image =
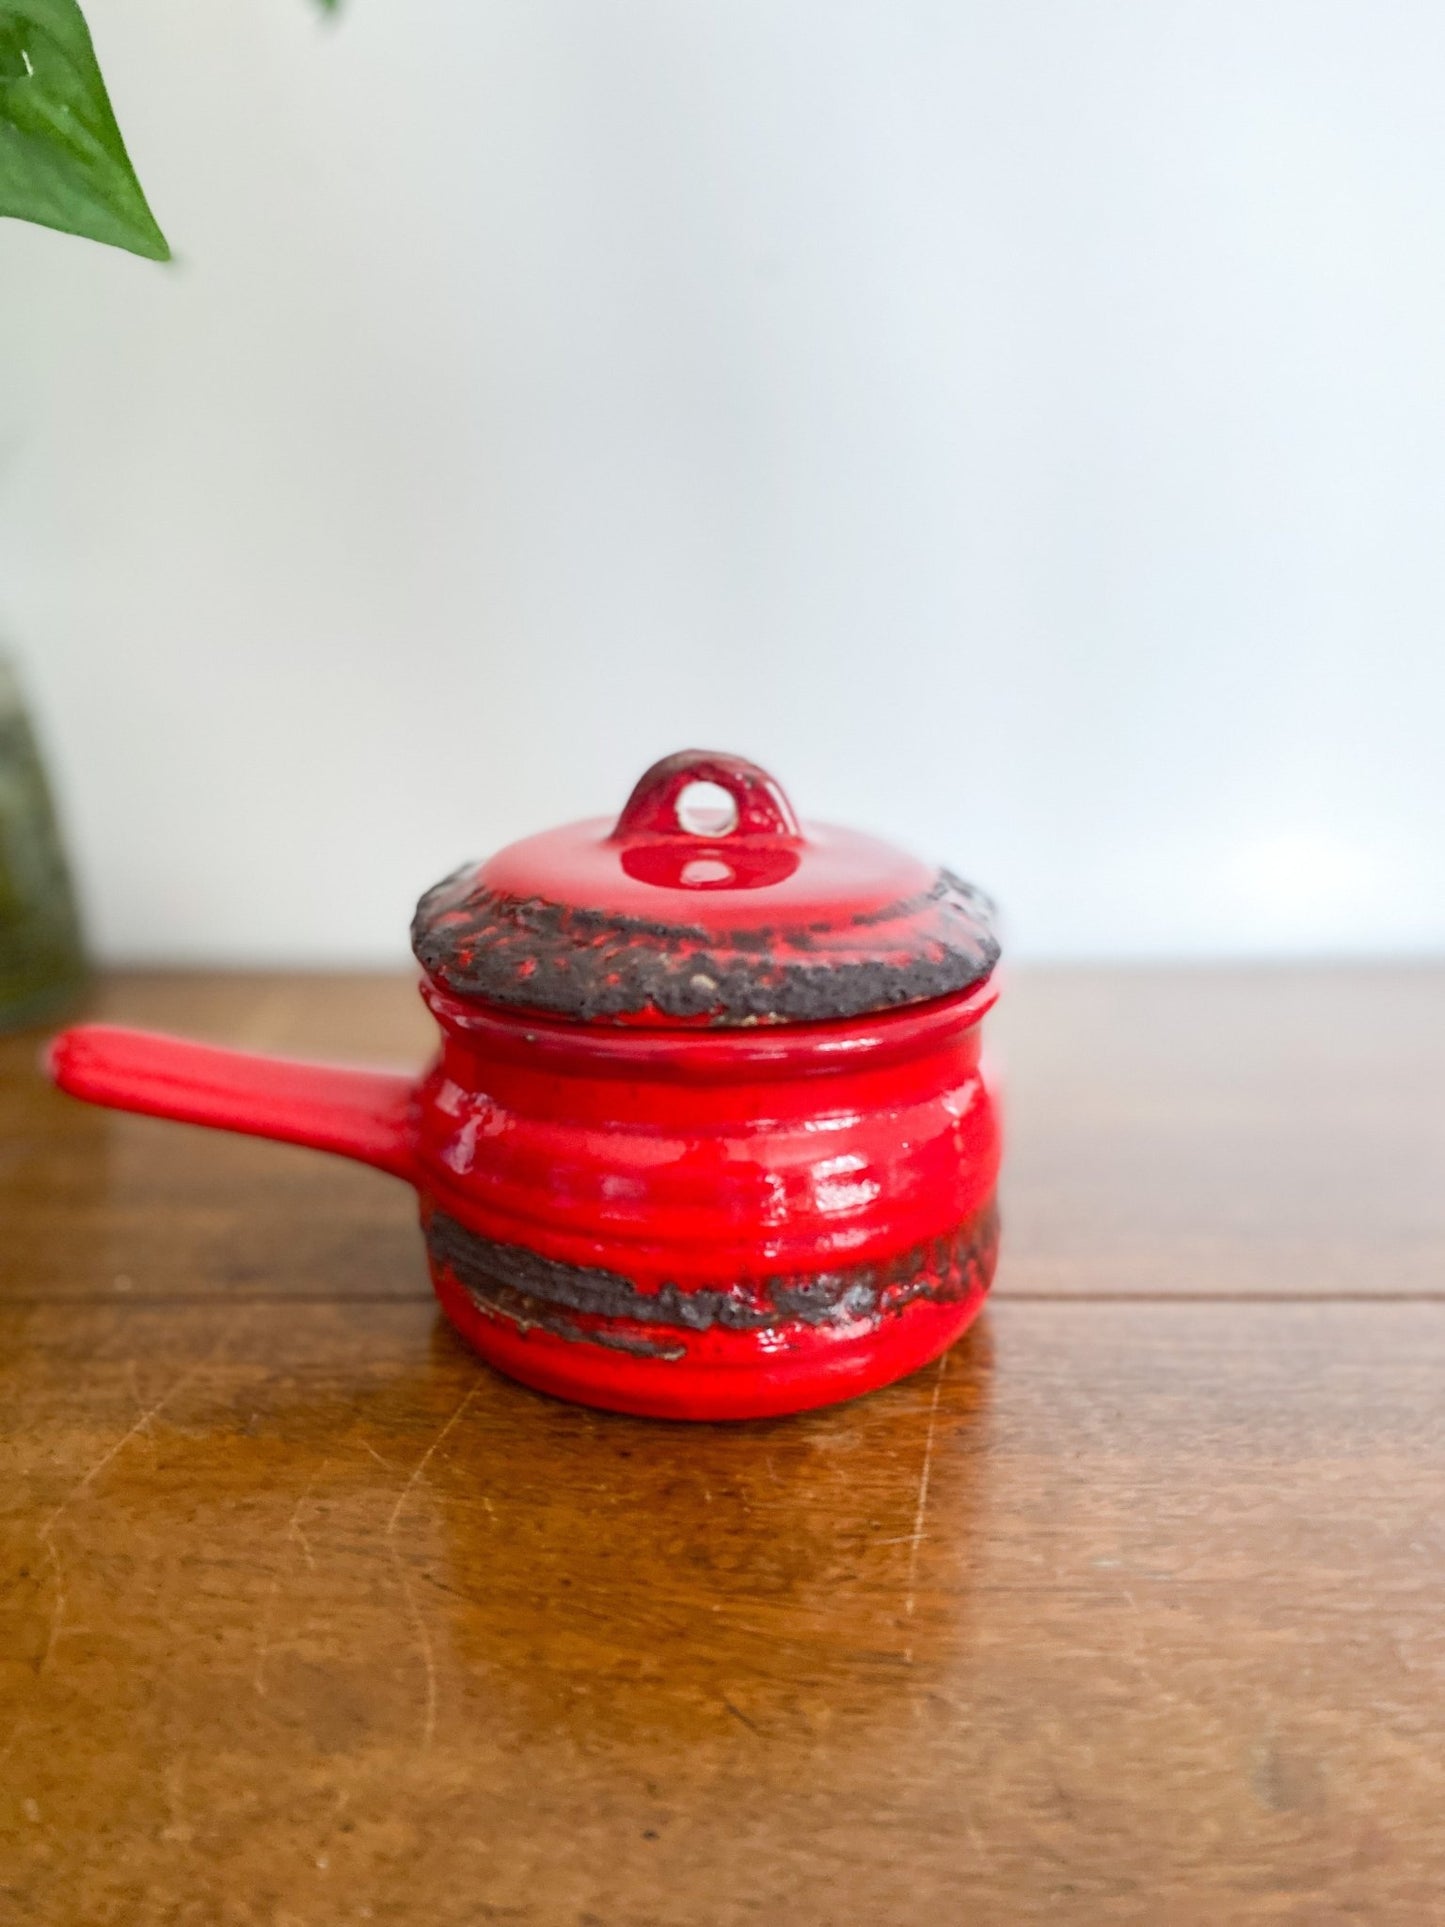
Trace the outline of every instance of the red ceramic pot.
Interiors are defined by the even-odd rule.
[[[534,1387],[596,1406],[671,1418],[718,1419],[780,1414],[881,1387],[939,1355],[976,1317],[993,1274],[999,1138],[994,1106],[979,1069],[980,1020],[993,1001],[997,953],[986,898],[871,837],[798,821],[772,778],[737,758],[685,751],[647,772],[618,820],[579,823],[520,842],[427,893],[412,928],[426,999],[442,1029],[440,1054],[421,1078],[265,1058],[96,1025],[66,1031],[51,1049],[52,1074],[64,1089],[96,1102],[310,1145],[374,1164],[416,1185],[435,1289],[448,1317],[493,1365]],[[699,785],[715,785],[712,816],[688,812]]]

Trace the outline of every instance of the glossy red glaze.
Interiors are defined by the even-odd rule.
[[[331,1151],[415,1182],[417,1081],[403,1074],[303,1062],[209,1046],[184,1039],[116,1026],[86,1023],[59,1034],[45,1054],[49,1075],[62,1090],[91,1103]]]
[[[561,826],[512,844],[480,865],[465,867],[423,896],[413,926],[414,952],[433,981],[470,1000],[593,1024],[735,1028],[831,1021],[960,994],[987,978],[997,954],[987,899],[961,880],[858,831],[813,822],[802,828],[774,779],[744,760],[693,750],[663,760],[642,778],[615,824],[603,817]],[[702,782],[723,791],[731,809],[712,822],[689,827],[687,791]]]
[[[497,1367],[547,1392],[605,1407],[664,1417],[714,1419],[773,1415],[869,1391],[936,1357],[976,1316],[992,1275],[999,1140],[995,1110],[979,1066],[979,1022],[997,993],[988,979],[961,994],[839,1021],[725,1029],[589,1024],[490,1006],[427,981],[423,992],[442,1029],[441,1052],[421,1078],[277,1060],[102,1026],[81,1026],[56,1040],[49,1063],[59,1085],[88,1100],[312,1146],[368,1162],[417,1186],[436,1293],[452,1322]],[[670,819],[687,765],[665,793],[641,784],[614,834],[629,851],[677,840]],[[805,839],[767,778],[739,800],[740,828],[774,847]]]
[[[797,1027],[730,1038],[592,1031],[478,1010],[429,987],[423,993],[444,1027],[443,1052],[422,1084],[418,1160],[425,1188],[472,1228],[496,1242],[525,1245],[561,1262],[616,1271],[649,1289],[673,1280],[682,1287],[874,1262],[943,1234],[988,1203],[999,1162],[996,1123],[979,1070],[979,1017],[993,1000],[992,986],[970,1000],[833,1026]]]

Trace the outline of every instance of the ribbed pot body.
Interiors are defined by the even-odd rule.
[[[625,1029],[542,1021],[477,1005],[429,984],[423,990],[443,1029],[442,1051],[421,1086],[417,1178],[434,1287],[452,1323],[499,1369],[546,1392],[611,1409],[690,1420],[759,1417],[824,1404],[881,1386],[937,1357],[977,1315],[992,1277],[996,1246],[994,1199],[1000,1153],[997,1113],[979,1063],[980,1020],[996,995],[990,983],[958,998],[841,1023],[721,1031]]]

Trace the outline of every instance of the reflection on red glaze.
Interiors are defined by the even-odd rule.
[[[991,987],[966,999],[839,1024],[700,1038],[689,1032],[600,1032],[487,1011],[429,992],[444,1027],[440,1055],[419,1080],[390,1073],[290,1062],[97,1024],[66,1031],[51,1048],[50,1069],[59,1086],[90,1101],[306,1145],[365,1161],[417,1185],[425,1213],[438,1208],[482,1238],[566,1266],[628,1279],[639,1291],[715,1289],[720,1278],[754,1281],[878,1265],[948,1234],[990,1207],[1000,1158],[995,1107],[978,1067],[979,1019],[993,998]],[[542,1390],[602,1407],[676,1418],[741,1418],[803,1409],[876,1388],[936,1357],[978,1314],[992,1266],[992,1249],[965,1291],[942,1303],[923,1295],[877,1318],[748,1330],[678,1331],[675,1356],[645,1355],[482,1308],[441,1264],[433,1268],[445,1312],[492,1364]]]
[[[761,889],[774,887],[792,877],[801,860],[796,849],[770,842],[749,842],[737,837],[727,843],[700,841],[682,848],[676,840],[637,841],[620,851],[620,864],[628,877],[654,887],[671,890]]]
[[[528,1247],[564,1263],[601,1267],[656,1284],[864,1262],[898,1251],[954,1228],[991,1197],[999,1164],[995,1115],[978,1070],[979,1031],[966,1008],[944,1026],[913,1026],[913,1044],[877,1062],[838,1050],[850,1033],[886,1031],[887,1018],[765,1034],[790,1046],[773,1058],[715,1039],[711,1080],[694,1081],[699,1039],[656,1031],[630,1062],[592,1046],[593,1033],[496,1014],[477,1032],[446,1031],[441,1055],[422,1086],[417,1157],[428,1188],[451,1213],[487,1238]],[[640,1035],[603,1033],[614,1047]]]

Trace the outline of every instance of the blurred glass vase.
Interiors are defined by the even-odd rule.
[[[49,785],[12,666],[0,657],[0,1031],[40,1022],[69,1006],[83,986],[86,974],[78,915]]]

